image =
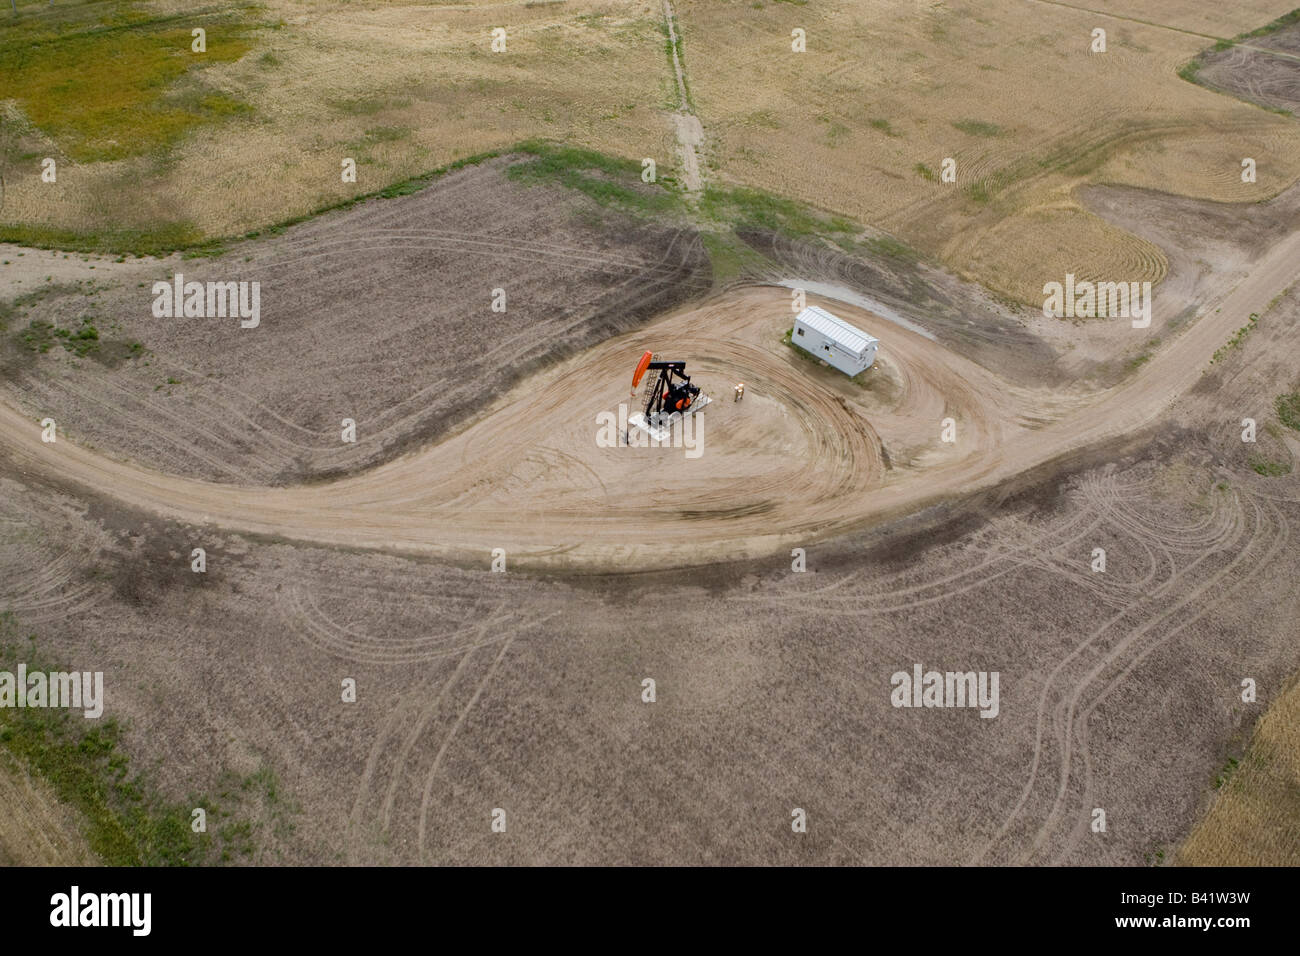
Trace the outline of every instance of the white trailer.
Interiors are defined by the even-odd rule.
[[[877,339],[823,309],[814,306],[806,308],[796,316],[791,336],[792,343],[850,376],[855,376],[874,364],[879,343]]]

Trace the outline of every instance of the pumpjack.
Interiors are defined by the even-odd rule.
[[[631,394],[635,394],[647,371],[658,371],[658,376],[647,379],[643,395],[644,405],[643,412],[630,416],[628,425],[641,429],[660,441],[668,437],[673,423],[696,411],[709,403],[711,398],[702,394],[699,387],[691,383],[690,377],[685,373],[685,361],[659,361],[650,351],[646,351],[636,366],[633,378]]]

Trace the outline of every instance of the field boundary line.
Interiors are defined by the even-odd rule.
[[[1287,52],[1236,41],[1228,37],[1221,37],[1171,25],[1120,14],[1106,12],[1057,0],[1031,0],[1031,2],[1054,6],[1094,15],[1128,22],[1220,42],[1226,42],[1241,48],[1294,60],[1300,61],[1300,57]]]

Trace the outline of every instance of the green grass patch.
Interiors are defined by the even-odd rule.
[[[40,320],[33,320],[28,327],[19,333],[18,338],[24,347],[31,351],[44,354],[49,351],[55,342],[54,331],[55,327],[50,323]]]
[[[409,127],[385,126],[378,126],[365,130],[365,136],[367,144],[394,142],[409,138],[414,131]]]
[[[80,358],[99,349],[99,332],[88,317],[83,317],[80,325],[73,329],[61,328],[40,320],[33,320],[26,329],[19,333],[19,340],[30,351],[41,353],[48,352],[53,345],[58,343],[67,351]]]
[[[782,123],[775,113],[769,110],[761,110],[749,114],[746,118],[746,122],[752,125],[767,129],[778,130],[782,128]]]
[[[1290,464],[1285,462],[1277,462],[1257,456],[1252,456],[1249,461],[1249,465],[1257,474],[1267,477],[1278,477],[1290,474],[1292,469]]]
[[[963,194],[971,200],[981,205],[986,204],[991,201],[992,195],[986,180],[978,180],[963,187]]]
[[[213,93],[200,97],[199,102],[199,107],[202,113],[210,117],[229,117],[250,115],[255,112],[251,105],[235,99],[223,93]]]
[[[1144,345],[1142,351],[1135,356],[1129,359],[1125,366],[1128,371],[1134,371],[1147,363],[1153,357],[1160,342],[1159,338],[1153,338]]]
[[[747,187],[726,187],[706,185],[699,203],[701,214],[720,222],[727,222],[740,227],[760,228],[792,237],[826,236],[831,238],[852,236],[859,231],[856,224],[842,217],[824,215],[800,203],[759,190]]]
[[[925,164],[918,162],[913,168],[916,173],[929,182],[936,182],[938,177],[932,169]]]
[[[1229,780],[1238,768],[1240,762],[1234,757],[1229,757],[1224,766],[1216,776],[1214,783],[1214,789],[1221,789],[1225,783]]]
[[[21,348],[32,353],[46,354],[57,345],[77,358],[89,357],[109,367],[117,367],[125,361],[143,356],[145,352],[143,344],[137,341],[120,338],[106,338],[90,315],[82,315],[77,324],[70,328],[61,327],[43,319],[34,319],[12,337]],[[95,294],[98,290],[95,282],[73,283],[49,284],[13,299],[6,305],[0,305],[0,317],[7,319],[19,317],[53,294]],[[108,329],[109,336],[121,332],[121,327],[110,321]],[[0,321],[0,330],[6,326],[6,321]]]
[[[835,148],[841,145],[850,132],[847,126],[837,121],[828,119],[823,121],[827,123],[826,141],[826,145],[831,148]]]
[[[19,295],[7,301],[0,301],[0,331],[6,330],[10,321],[19,317],[19,314],[53,294],[72,290],[76,287],[65,284],[47,284],[39,288]]]
[[[1280,422],[1285,426],[1293,430],[1300,431],[1300,390],[1277,396],[1274,403],[1275,412]]]
[[[0,743],[25,763],[30,770],[48,782],[61,801],[75,807],[87,823],[85,835],[91,850],[104,864],[112,866],[187,865],[202,862],[205,856],[204,835],[191,833],[188,808],[147,797],[139,780],[129,774],[127,759],[119,752],[120,728],[110,719],[95,724],[62,711],[7,710],[0,718]]]
[[[94,233],[38,225],[0,224],[0,241],[38,248],[81,252],[163,256],[175,251],[202,246],[212,241],[205,239],[199,229],[187,220],[162,224],[152,229],[109,229]]]
[[[881,236],[865,240],[862,245],[873,254],[908,262],[916,262],[921,258],[920,254],[907,244],[891,236]]]
[[[99,335],[98,329],[93,325],[89,317],[83,317],[79,326],[73,329],[55,328],[54,335],[58,338],[65,349],[78,357],[82,357],[100,348]]]
[[[745,275],[751,275],[760,273],[772,265],[767,258],[737,237],[731,231],[721,233],[707,232],[702,234],[702,242],[709,256],[714,280],[719,282],[723,282]]]
[[[649,184],[641,182],[641,165],[638,161],[610,156],[596,151],[538,141],[527,141],[514,149],[532,158],[513,165],[506,171],[509,179],[526,184],[551,183],[577,190],[600,204],[642,214],[657,214],[680,210],[681,204],[678,197],[659,183]]]
[[[640,182],[641,163],[588,150],[540,141],[528,141],[511,150],[532,157],[509,168],[506,175],[519,182],[552,182],[580,191],[601,203],[640,213],[677,213],[685,216],[689,212],[681,196],[660,183],[652,185]],[[824,214],[798,202],[748,187],[725,187],[707,184],[697,204],[699,214],[714,223],[730,227],[764,229],[794,238],[825,237],[846,245],[860,230],[859,225],[843,217]],[[715,231],[704,240],[724,276],[749,256]],[[911,252],[900,243],[894,243],[890,251],[905,255]],[[887,245],[889,240],[874,240]]]
[[[1212,357],[1211,364],[1217,363],[1231,351],[1240,347],[1250,332],[1254,329],[1259,318],[1259,313],[1252,313],[1247,324],[1239,329],[1228,342],[1217,350]]]
[[[252,109],[223,94],[204,89],[196,76],[206,64],[236,61],[251,49],[255,24],[250,20],[251,7],[235,8],[218,16],[188,13],[155,16],[134,2],[42,6],[40,12],[0,21],[0,76],[4,76],[4,96],[14,98],[30,122],[54,139],[69,157],[80,162],[118,160],[168,149],[195,127],[245,113]],[[193,54],[191,29],[201,25],[207,32],[207,52]]]
[[[89,316],[83,316],[78,325],[72,328],[60,327],[43,320],[33,320],[15,336],[20,345],[27,350],[39,354],[48,353],[56,344],[77,358],[93,357],[112,367],[126,360],[141,357],[144,353],[144,345],[137,341],[103,340],[99,330]]]
[[[983,137],[996,137],[1004,135],[1006,131],[1001,127],[992,123],[970,119],[953,121],[952,126],[961,132],[974,136]]]
[[[888,136],[895,137],[899,135],[893,128],[889,120],[884,118],[874,118],[869,120],[869,127],[883,133]]]

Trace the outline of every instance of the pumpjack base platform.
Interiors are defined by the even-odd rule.
[[[685,411],[675,411],[671,413],[654,413],[648,421],[644,413],[637,413],[629,417],[627,438],[630,445],[632,429],[636,429],[648,435],[657,442],[667,441],[671,437],[673,425],[698,411],[712,401],[708,395],[700,394]]]

